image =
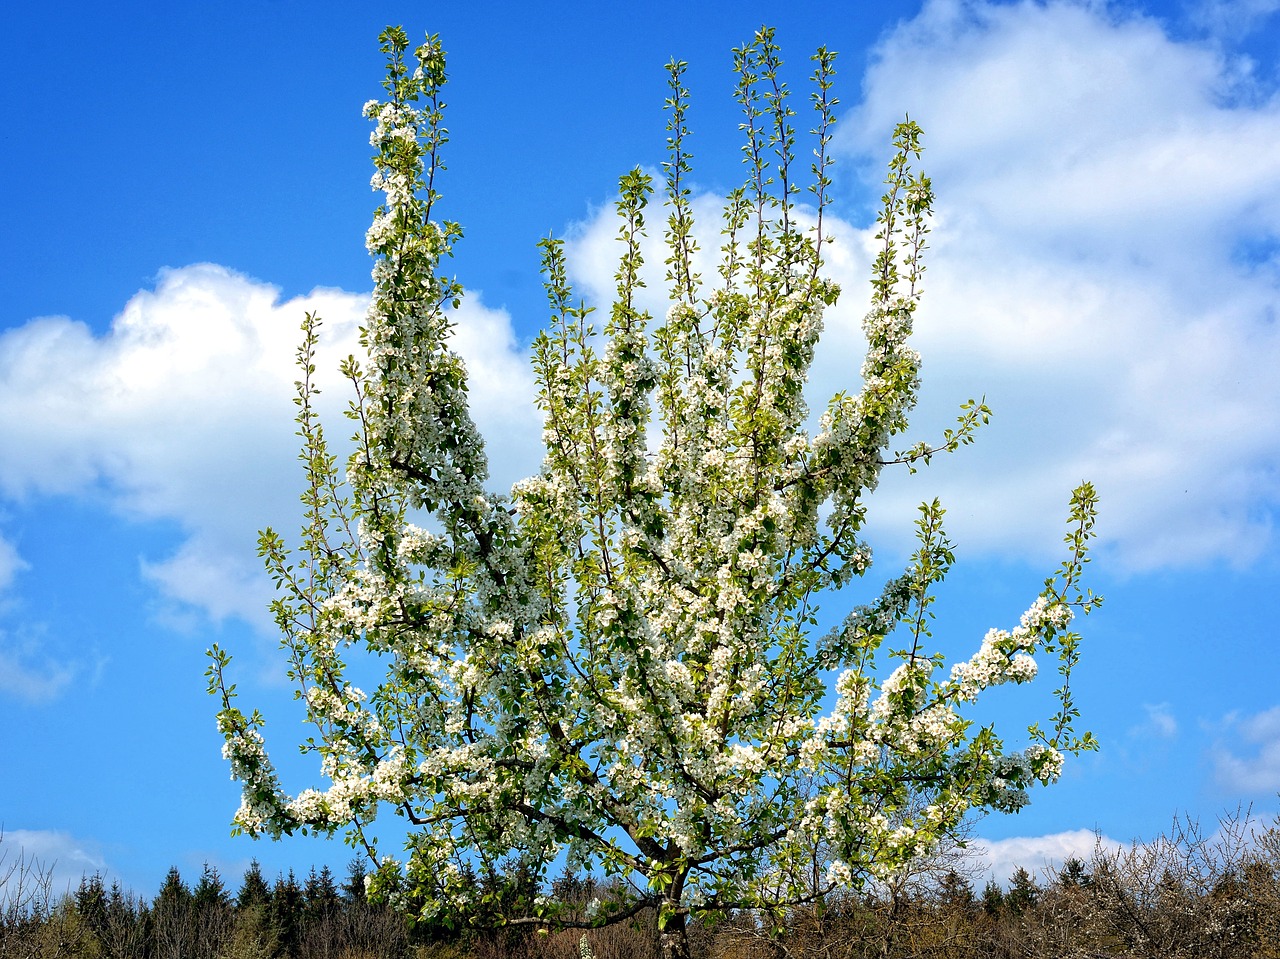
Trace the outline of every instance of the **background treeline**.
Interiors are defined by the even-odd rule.
[[[792,956],[905,959],[1149,957],[1153,959],[1280,959],[1280,820],[1265,829],[1254,828],[1247,814],[1238,814],[1206,834],[1195,822],[1181,821],[1156,841],[1117,850],[1098,845],[1088,860],[1070,859],[1058,872],[1036,876],[1019,868],[1005,888],[991,882],[975,889],[976,868],[960,849],[946,849],[889,884],[776,917],[743,912],[693,929],[693,954],[710,959],[779,959]],[[327,867],[299,879],[292,873],[268,882],[255,862],[233,891],[211,866],[190,885],[172,868],[155,898],[145,899],[88,875],[74,891],[54,896],[48,873],[29,861],[0,858],[0,957],[6,959],[416,959],[579,958],[581,931],[541,935],[531,930],[485,933],[421,927],[409,930],[396,912],[365,900],[363,866],[355,861],[339,883]],[[654,916],[642,914],[630,923],[585,934],[596,959],[650,959],[658,953]],[[526,882],[505,895],[550,894],[581,915],[593,898],[607,898],[611,890],[590,879],[565,875],[543,891]]]
[[[84,877],[75,891],[53,896],[49,874],[27,860],[0,864],[0,959],[53,959],[70,956],[97,959],[321,959],[412,956],[404,921],[389,909],[366,902],[363,866],[354,861],[345,880],[340,885],[327,866],[300,881],[293,872],[268,882],[255,861],[246,872],[237,890],[228,888],[216,869],[207,865],[193,885],[186,883],[177,868],[170,869],[157,895],[148,900],[125,890],[116,881],[108,887],[98,875]]]

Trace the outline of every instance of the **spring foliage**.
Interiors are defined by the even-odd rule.
[[[797,160],[797,121],[770,30],[735,52],[747,182],[726,199],[715,275],[702,276],[691,202],[684,63],[669,64],[668,153],[661,185],[637,169],[619,181],[617,297],[601,321],[572,294],[560,241],[541,243],[551,322],[532,345],[546,451],[541,470],[502,496],[488,489],[486,449],[468,412],[466,367],[450,345],[450,317],[463,289],[439,270],[462,231],[436,214],[443,127],[444,52],[433,36],[410,57],[402,30],[384,32],[387,97],[367,104],[382,204],[367,235],[376,287],[363,336],[368,361],[343,366],[354,390],[355,451],[341,472],[313,410],[317,316],[305,320],[297,398],[307,519],[297,551],[268,529],[259,545],[280,592],[272,606],[315,737],[305,743],[327,785],[286,795],[265,750],[260,715],[241,712],[224,677],[229,656],[215,647],[209,676],[232,773],[245,787],[235,827],[254,835],[343,831],[378,858],[371,823],[388,808],[412,824],[404,862],[385,858],[373,885],[428,921],[603,925],[656,906],[663,928],[683,929],[686,915],[805,902],[898,870],[977,809],[1018,809],[1032,784],[1057,778],[1065,754],[1093,747],[1090,734],[1076,735],[1068,678],[1079,654],[1071,617],[1097,600],[1080,586],[1096,503],[1088,483],[1073,492],[1066,560],[1013,629],[989,631],[970,658],[947,669],[932,637],[934,590],[954,561],[937,501],[920,507],[917,550],[906,570],[876,583],[862,533],[869,496],[885,467],[915,468],[970,441],[989,411],[971,400],[939,442],[894,451],[918,395],[920,358],[908,344],[921,292],[932,189],[914,169],[921,132],[911,121],[897,127],[880,217],[861,378],[812,418],[803,388],[836,287],[822,272],[834,107],[832,53],[812,57],[812,163]],[[475,894],[474,872],[541,878],[561,859],[631,882],[634,890],[571,917],[541,898]],[[997,729],[965,720],[964,711],[988,686],[1031,681],[1044,653],[1058,660],[1057,712],[1009,749]],[[655,318],[640,308],[642,248],[655,189],[661,189],[669,311]],[[372,662],[386,675],[366,694],[347,677]],[[818,630],[818,604],[851,610],[835,629]]]

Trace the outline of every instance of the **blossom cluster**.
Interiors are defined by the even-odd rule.
[[[277,837],[281,831],[281,811],[286,799],[279,787],[272,764],[266,753],[262,736],[255,728],[235,728],[229,721],[232,717],[224,713],[220,718],[219,727],[226,737],[222,750],[222,757],[229,763],[231,778],[242,783],[242,801],[233,818],[236,827],[251,835],[264,833]]]

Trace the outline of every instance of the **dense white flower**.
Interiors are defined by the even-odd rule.
[[[827,867],[825,878],[827,885],[838,887],[848,887],[852,882],[852,872],[847,864],[840,860],[833,860]]]

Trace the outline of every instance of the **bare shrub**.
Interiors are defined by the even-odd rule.
[[[54,925],[57,903],[52,892],[52,866],[46,866],[20,849],[13,856],[10,849],[3,846],[3,833],[0,831],[0,954],[8,959],[23,959],[42,955],[46,926]]]

